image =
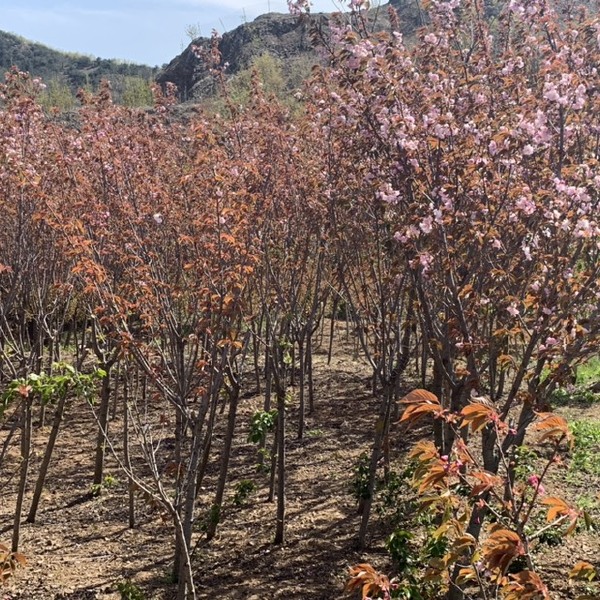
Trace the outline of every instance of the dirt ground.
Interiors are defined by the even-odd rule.
[[[275,503],[268,503],[268,474],[256,474],[256,447],[247,442],[251,414],[262,406],[262,396],[242,400],[238,419],[239,427],[230,467],[230,482],[221,524],[212,543],[199,543],[194,554],[198,598],[269,600],[279,598],[340,598],[349,565],[366,559],[386,563],[380,542],[371,553],[359,553],[354,549],[359,519],[348,485],[359,455],[370,448],[378,402],[365,384],[369,371],[363,362],[353,359],[350,352],[338,352],[328,367],[324,353],[315,355],[315,413],[307,417],[305,439],[296,440],[297,411],[292,406],[288,420],[287,469],[287,516],[286,543],[280,547],[272,545],[275,529]],[[174,586],[169,583],[172,547],[170,528],[141,501],[136,505],[137,527],[128,529],[126,481],[113,458],[108,455],[105,472],[118,480],[96,497],[90,495],[93,470],[95,428],[91,410],[80,402],[68,410],[57,444],[35,524],[22,524],[21,549],[29,562],[7,589],[0,588],[0,600],[109,600],[121,598],[116,585],[130,578],[151,599],[168,600],[174,596]],[[0,542],[10,543],[16,481],[13,473],[18,452],[15,447],[9,465],[0,476]],[[49,429],[36,430],[30,484],[32,488]],[[236,481],[251,480],[257,488],[241,507],[232,503]],[[217,430],[214,454],[204,486],[211,491],[217,475],[221,435]],[[110,426],[113,432],[119,432],[122,425],[119,413]],[[1,443],[6,431],[0,433]]]
[[[261,395],[242,400],[222,522],[212,543],[199,541],[193,558],[199,599],[244,600],[298,599],[333,600],[343,597],[343,588],[349,565],[367,561],[386,572],[390,567],[383,545],[384,532],[376,514],[372,519],[370,551],[358,552],[356,547],[359,519],[349,486],[359,455],[370,448],[378,402],[369,391],[369,368],[353,356],[352,346],[342,336],[330,366],[323,352],[316,354],[315,377],[316,382],[315,413],[308,417],[305,439],[296,440],[297,411],[292,406],[288,420],[287,541],[282,547],[272,545],[275,529],[275,504],[267,502],[268,475],[256,473],[256,447],[246,441],[252,413],[263,406]],[[0,588],[0,600],[119,600],[118,583],[129,580],[138,585],[148,599],[172,600],[175,588],[170,581],[172,542],[170,528],[140,500],[136,507],[137,527],[127,528],[127,485],[114,459],[108,456],[105,471],[116,479],[99,497],[90,496],[96,427],[90,409],[80,402],[68,410],[49,473],[36,524],[23,524],[21,549],[29,563],[7,588]],[[539,558],[546,576],[552,580],[555,598],[576,597],[563,574],[576,559],[597,560],[600,544],[596,534],[585,533],[562,545],[547,549]],[[0,474],[0,542],[10,543],[16,480],[10,467]],[[572,497],[598,493],[598,480],[567,481],[560,473],[554,479],[555,485],[568,485]],[[213,491],[217,473],[222,433],[218,430],[205,487]],[[241,506],[234,506],[233,498],[237,482],[250,479],[257,488]],[[37,431],[34,442],[37,453],[31,471],[36,475],[49,427]],[[597,409],[587,408],[575,410],[575,418],[598,418]],[[121,429],[121,417],[118,413],[110,427],[116,435]],[[391,453],[402,454],[405,444],[396,441]],[[11,463],[16,466],[16,448]],[[1,443],[7,431],[0,431]],[[207,494],[204,506],[211,505]]]

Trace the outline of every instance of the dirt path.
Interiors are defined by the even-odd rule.
[[[251,413],[262,406],[261,396],[242,401],[238,432],[230,470],[230,482],[221,524],[212,543],[199,542],[194,556],[199,598],[271,600],[278,598],[332,599],[341,597],[348,565],[369,558],[369,554],[359,554],[353,549],[359,522],[354,501],[348,490],[357,457],[370,446],[377,404],[364,383],[369,369],[346,353],[335,357],[329,367],[323,354],[316,357],[316,412],[307,418],[307,434],[302,441],[295,440],[296,410],[291,408],[289,418],[286,544],[278,548],[272,545],[275,527],[275,505],[267,502],[269,476],[256,474],[256,448],[246,441]],[[68,412],[49,474],[36,524],[22,526],[22,550],[28,557],[29,565],[0,596],[1,600],[101,600],[118,599],[117,583],[129,578],[143,590],[148,598],[166,600],[173,598],[174,586],[168,582],[172,545],[169,528],[145,506],[138,505],[138,526],[132,530],[127,529],[127,501],[124,481],[111,457],[107,461],[107,471],[119,481],[97,498],[89,495],[93,467],[94,425],[89,409],[81,405]],[[15,493],[15,478],[7,484],[4,471],[0,484],[0,540],[9,541]],[[245,504],[237,508],[232,501],[237,481],[251,480],[257,487]],[[218,472],[219,431],[205,486],[211,491]],[[36,456],[32,471],[35,475],[47,430],[35,436]],[[110,426],[117,433],[121,425],[119,417]],[[16,468],[16,447],[10,460]],[[374,557],[380,564],[384,557]]]

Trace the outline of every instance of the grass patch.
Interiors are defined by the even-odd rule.
[[[582,386],[586,387],[598,382],[600,382],[600,357],[596,357],[591,359],[577,368],[577,373],[576,382],[577,386]]]
[[[573,421],[570,426],[575,442],[569,471],[594,475],[600,475],[600,421],[581,421]]]

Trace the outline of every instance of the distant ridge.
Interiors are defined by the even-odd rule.
[[[159,69],[144,65],[134,64],[111,59],[105,59],[58,51],[38,43],[30,41],[11,33],[0,31],[0,67],[2,74],[7,71],[13,66],[17,66],[21,71],[27,71],[33,76],[41,78],[44,82],[59,81],[67,86],[73,91],[85,86],[95,89],[102,79],[110,80],[127,77],[137,77],[145,79],[154,79]]]

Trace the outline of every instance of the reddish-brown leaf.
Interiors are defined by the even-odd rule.
[[[345,588],[346,592],[353,592],[354,590],[361,589],[361,595],[363,600],[369,596],[381,593],[389,593],[390,589],[390,582],[387,576],[378,572],[369,564],[363,563],[354,566],[350,568],[350,578],[346,584]]]
[[[518,534],[510,530],[504,529],[497,529],[491,533],[482,545],[482,557],[490,570],[498,569],[501,574],[504,573],[510,564],[515,558],[524,554],[524,549]]]
[[[405,404],[406,407],[400,420],[400,424],[404,422],[410,425],[414,423],[422,417],[428,414],[432,414],[435,416],[442,414],[443,410],[437,397],[429,391],[422,389],[417,389],[412,391],[401,399],[400,403]]]
[[[473,432],[477,432],[478,431],[493,421],[497,421],[499,417],[495,410],[490,406],[480,403],[473,403],[464,407],[461,412],[462,420],[462,426],[470,426]]]
[[[550,596],[547,588],[537,573],[529,570],[525,570],[518,573],[509,575],[509,582],[502,587],[503,596],[504,600],[549,600]]]

